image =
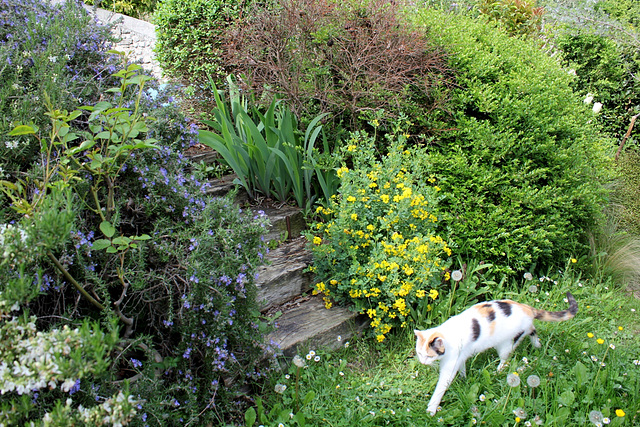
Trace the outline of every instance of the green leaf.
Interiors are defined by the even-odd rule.
[[[106,237],[111,238],[115,235],[116,230],[113,226],[109,221],[102,221],[99,227],[100,229]]]
[[[111,132],[107,130],[100,132],[97,134],[95,136],[96,139],[110,139],[111,137]]]
[[[120,236],[113,239],[112,242],[115,245],[125,245],[125,246],[130,244],[132,240],[129,238],[125,236]]]
[[[13,130],[9,132],[8,136],[19,136],[23,135],[34,134],[36,133],[38,128],[36,126],[28,125],[17,125]]]
[[[570,390],[566,390],[559,396],[558,401],[564,405],[570,407],[573,403],[575,401],[575,397],[574,393]]]
[[[303,412],[299,412],[294,416],[293,420],[296,421],[299,427],[305,427],[306,425],[306,421],[305,416]]]
[[[304,398],[303,401],[302,405],[304,406],[308,404],[315,398],[316,394],[313,390],[307,393]]]
[[[95,250],[102,250],[110,246],[111,246],[111,241],[106,239],[99,239],[95,241],[94,241],[92,245],[92,249]]]
[[[248,427],[253,427],[255,423],[257,417],[255,409],[251,406],[245,413],[245,425]]]
[[[577,362],[573,369],[574,373],[576,377],[576,383],[580,386],[584,385],[588,380],[588,371],[586,366],[579,361],[577,361]]]
[[[117,253],[118,249],[113,246],[109,246],[106,251],[108,253]]]

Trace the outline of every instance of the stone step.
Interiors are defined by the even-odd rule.
[[[350,311],[343,307],[334,306],[327,310],[320,296],[307,296],[291,302],[281,309],[281,315],[275,322],[277,328],[266,337],[266,341],[277,344],[285,357],[292,357],[299,351],[309,349],[326,348],[333,350],[344,346],[345,342],[362,333],[368,322],[368,317]]]
[[[265,241],[282,241],[297,238],[306,227],[305,219],[301,209],[297,207],[284,204],[279,204],[279,206],[269,205],[265,207],[253,206],[251,208],[254,212],[263,211],[269,218],[271,224],[265,237]],[[210,181],[210,186],[205,193],[214,196],[221,197],[236,188],[237,184],[233,182],[237,175],[228,175],[221,178]],[[240,205],[244,205],[249,204],[249,198],[246,192],[240,189],[236,195],[235,202]]]
[[[306,222],[301,209],[297,207],[288,205],[278,207],[252,208],[252,210],[257,211],[261,210],[269,217],[270,223],[265,239],[268,242],[272,241],[281,242],[293,239],[300,237],[301,233],[306,227]]]
[[[258,289],[257,298],[261,311],[265,311],[282,304],[310,290],[312,285],[312,274],[305,271],[312,259],[312,255],[306,248],[306,238],[300,237],[294,240],[283,243],[275,249],[271,250],[267,256],[267,264],[258,268],[258,274],[257,285]]]

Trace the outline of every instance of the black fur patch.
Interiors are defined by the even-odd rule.
[[[480,325],[476,318],[472,319],[472,333],[473,331],[472,341],[476,341],[479,338],[481,331]]]
[[[487,317],[490,323],[494,321],[496,317],[495,311],[492,309],[488,310],[487,311]]]
[[[522,331],[516,335],[513,340],[514,346],[522,336],[524,333],[524,331]]]
[[[507,302],[503,301],[496,301],[496,302],[501,310],[502,310],[506,317],[509,317],[511,314],[512,313],[511,304]]]
[[[531,333],[529,334],[531,337],[535,337],[537,336],[537,332],[534,328]]]

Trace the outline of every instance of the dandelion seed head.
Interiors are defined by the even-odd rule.
[[[527,379],[527,383],[530,387],[534,388],[539,386],[540,384],[540,378],[536,375],[530,375]]]
[[[520,379],[519,375],[515,372],[514,373],[510,373],[507,377],[507,384],[511,387],[516,387],[520,385]]]

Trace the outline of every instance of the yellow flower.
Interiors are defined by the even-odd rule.
[[[332,306],[332,304],[329,298],[325,297],[324,296],[323,300],[325,304],[326,309],[330,309]]]
[[[590,332],[588,333],[587,334],[588,338],[593,338],[594,336],[594,334]]]
[[[351,219],[354,221],[357,221],[358,215],[354,213],[354,214],[351,215]]]
[[[347,151],[352,152],[356,150],[357,149],[356,145],[350,145],[347,147]]]
[[[380,196],[380,198],[383,202],[384,204],[389,203],[390,198],[389,195],[385,194],[384,194]]]
[[[604,342],[604,340],[600,338],[598,338],[597,341],[598,344],[603,344]]]
[[[349,169],[346,167],[342,167],[338,169],[337,170],[337,175],[340,179],[344,174],[349,172]]]
[[[313,241],[314,244],[316,245],[320,245],[322,243],[322,239],[320,237],[316,236],[314,236]]]
[[[621,327],[620,325],[618,328],[619,331],[622,331],[623,329],[622,325]]]
[[[416,296],[419,298],[421,298],[425,297],[426,293],[426,291],[422,289],[420,289],[416,291]]]
[[[355,202],[356,200],[357,199],[353,196],[348,196],[346,200],[349,202]]]
[[[577,263],[577,259],[573,258],[571,258],[571,263]]]
[[[626,415],[624,411],[621,409],[616,409],[616,411],[615,412],[618,417],[624,417]]]
[[[429,297],[430,297],[434,300],[438,297],[439,293],[437,290],[433,289],[432,288],[429,292]]]
[[[376,310],[374,309],[369,309],[367,310],[367,314],[370,318],[374,318],[376,315]]]
[[[377,341],[381,343],[382,342],[385,340],[385,336],[382,334],[378,335],[377,334],[376,340],[377,338]]]

